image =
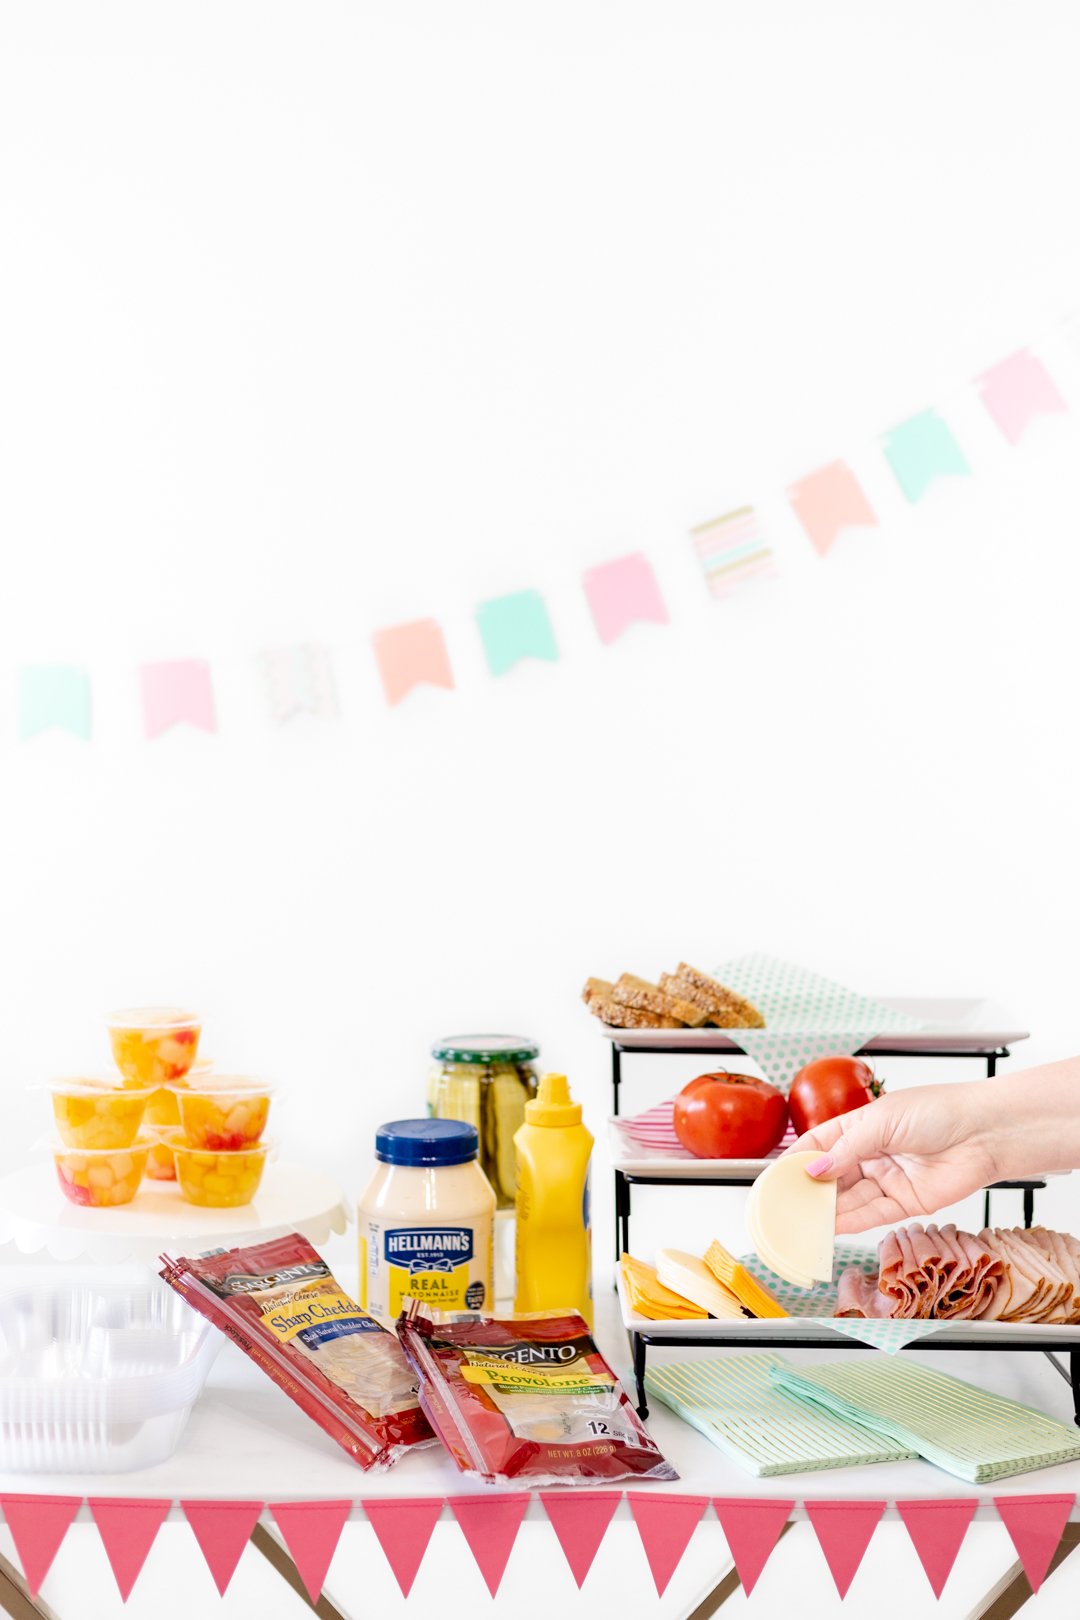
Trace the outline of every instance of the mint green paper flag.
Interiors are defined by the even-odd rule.
[[[479,605],[476,611],[476,618],[491,673],[497,677],[506,672],[522,659],[529,657],[556,662],[559,656],[551,623],[543,597],[538,591],[531,589],[491,600]]]
[[[25,741],[52,727],[63,728],[89,741],[91,727],[89,678],[86,670],[78,666],[58,665],[24,666],[20,672],[20,739]]]
[[[971,470],[947,423],[932,408],[899,425],[886,436],[884,451],[903,493],[910,502],[917,502],[937,476],[970,475]]]

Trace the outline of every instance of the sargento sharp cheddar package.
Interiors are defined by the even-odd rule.
[[[292,1234],[278,1240],[191,1259],[162,1257],[162,1277],[198,1311],[231,1338],[283,1391],[364,1469],[389,1466],[410,1446],[435,1440],[417,1400],[416,1381],[396,1339],[344,1293],[317,1251],[300,1235]]]
[[[582,1317],[576,1314],[511,1316],[496,1319],[440,1313],[413,1300],[399,1319],[396,1332],[420,1383],[420,1404],[461,1471],[489,1483],[517,1482],[531,1486],[628,1479],[674,1480],[679,1477],[652,1441],[623,1388],[599,1352]]]

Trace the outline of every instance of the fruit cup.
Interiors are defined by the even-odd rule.
[[[216,1152],[188,1147],[174,1136],[172,1143],[181,1194],[187,1201],[197,1205],[216,1207],[234,1207],[249,1203],[254,1197],[261,1181],[268,1151],[268,1144],[230,1152]]]
[[[107,1020],[114,1059],[126,1085],[157,1088],[182,1080],[195,1061],[201,1029],[201,1021],[197,1016],[180,1008],[153,1007],[123,1010],[114,1014]]]
[[[147,1125],[144,1132],[150,1143],[145,1175],[147,1179],[160,1182],[175,1182],[177,1178],[172,1142],[176,1127],[161,1127]]]
[[[67,1147],[92,1150],[110,1150],[128,1148],[136,1141],[151,1094],[149,1089],[125,1088],[115,1083],[80,1077],[55,1081],[50,1086],[54,1117],[62,1143]]]
[[[58,1177],[62,1191],[71,1202],[82,1206],[108,1207],[130,1203],[138,1191],[147,1163],[149,1143],[142,1139],[127,1148],[98,1150],[58,1147],[53,1150]]]
[[[235,1075],[206,1076],[197,1086],[188,1084],[171,1088],[174,1101],[178,1104],[180,1123],[188,1146],[220,1152],[245,1149],[258,1143],[266,1126],[272,1092],[270,1087],[251,1076]]]

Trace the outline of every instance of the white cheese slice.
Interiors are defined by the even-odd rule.
[[[734,1294],[719,1281],[700,1258],[687,1252],[674,1249],[661,1249],[657,1257],[657,1275],[661,1284],[689,1300],[715,1317],[725,1319],[745,1319],[748,1315]]]
[[[748,1199],[747,1224],[757,1254],[776,1275],[800,1288],[832,1280],[836,1209],[836,1182],[812,1179],[806,1172],[806,1166],[821,1155],[816,1149],[785,1155],[771,1163],[754,1182]]]

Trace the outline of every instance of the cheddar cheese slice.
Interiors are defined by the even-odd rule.
[[[621,1259],[620,1266],[625,1291],[632,1310],[637,1314],[651,1320],[703,1320],[707,1318],[707,1311],[659,1282],[656,1269],[624,1253]]]
[[[732,1292],[742,1305],[757,1318],[786,1318],[789,1314],[767,1289],[717,1241],[713,1241],[704,1255],[705,1264],[716,1280]]]

